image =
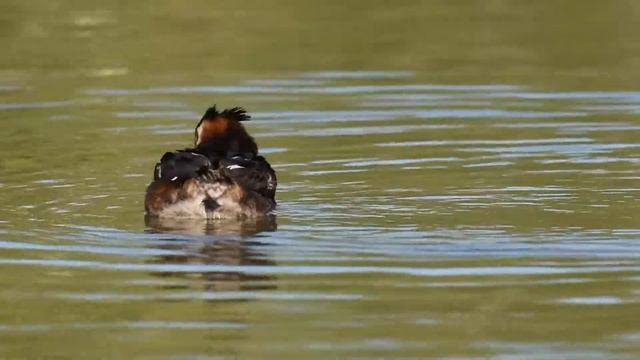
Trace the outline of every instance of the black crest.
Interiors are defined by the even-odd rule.
[[[221,115],[231,119],[233,119],[237,121],[247,121],[251,119],[250,115],[248,114],[244,108],[240,107],[235,107],[233,108],[224,110]]]
[[[221,116],[238,121],[247,121],[251,119],[250,115],[246,111],[243,107],[234,107],[230,109],[226,109],[221,112],[217,111],[216,105],[211,106],[213,107],[208,108],[202,118],[203,119],[211,119],[216,117]]]
[[[202,120],[214,118],[219,116],[220,114],[217,109],[215,104],[213,106],[208,108],[202,117]]]

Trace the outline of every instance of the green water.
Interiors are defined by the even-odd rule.
[[[168,2],[24,1],[0,1],[0,313],[0,358],[218,359],[223,358],[369,358],[634,359],[640,357],[640,84],[640,3],[629,1],[215,1]],[[244,105],[255,118],[247,126],[279,174],[278,207],[275,218],[243,223],[204,223],[196,221],[145,221],[142,199],[156,160],[166,151],[191,145],[193,128],[204,109],[215,103],[223,107]]]

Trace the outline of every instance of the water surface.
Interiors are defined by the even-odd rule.
[[[0,58],[0,279],[0,357],[191,359],[236,358],[409,358],[638,358],[640,333],[640,116],[640,37],[636,30],[640,6],[631,2],[566,1],[561,4],[496,2],[299,2],[138,2],[134,4],[5,1],[0,7],[0,38],[5,50]],[[278,209],[272,218],[240,222],[161,221],[144,218],[142,199],[155,162],[164,151],[190,146],[194,127],[204,109],[214,103],[224,107],[244,105],[254,117],[247,126],[279,174]]]

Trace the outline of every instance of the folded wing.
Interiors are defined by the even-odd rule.
[[[245,190],[254,192],[271,200],[275,201],[275,195],[277,184],[277,180],[275,172],[263,156],[257,156],[250,158],[246,158],[238,156],[228,159],[224,159],[219,162],[219,169],[222,174],[225,175]]]
[[[161,159],[156,165],[154,171],[154,180],[184,181],[193,178],[203,175],[212,167],[211,161],[207,157],[200,154],[188,151],[166,152]]]
[[[154,180],[168,180],[174,182],[182,182],[194,178],[200,178],[213,170],[228,181],[235,183],[245,190],[254,192],[269,199],[274,201],[277,184],[277,180],[275,172],[265,158],[261,156],[248,157],[236,156],[226,159],[210,159],[206,156],[189,150],[181,151],[167,152],[155,166]]]

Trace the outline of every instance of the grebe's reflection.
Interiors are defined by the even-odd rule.
[[[156,264],[170,264],[252,266],[274,266],[275,262],[256,249],[266,244],[259,242],[259,233],[275,231],[277,227],[275,216],[257,218],[239,221],[210,221],[194,219],[163,219],[155,217],[145,217],[145,223],[149,232],[154,233],[186,235],[211,235],[204,242],[198,241],[178,241],[160,246],[162,249],[175,250],[175,254],[158,256],[149,261]],[[228,271],[213,271],[192,273],[167,271],[151,273],[152,275],[164,277],[196,278],[203,281],[205,290],[221,290],[228,291],[274,289],[275,277],[267,275],[246,274],[241,272]]]

